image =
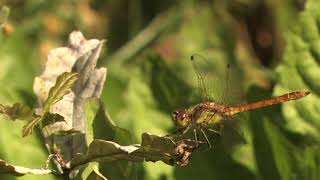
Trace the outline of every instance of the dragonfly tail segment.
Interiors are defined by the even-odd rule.
[[[306,96],[311,93],[308,91],[300,91],[296,92],[293,92],[278,96],[268,99],[256,102],[243,105],[231,106],[226,107],[225,111],[228,116],[232,116],[238,113],[247,111],[263,107],[269,106],[280,103],[285,102],[292,100],[296,100]]]

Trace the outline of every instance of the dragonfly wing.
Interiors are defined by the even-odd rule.
[[[239,98],[234,98],[239,96],[239,92],[235,93],[236,90],[241,89],[239,85],[240,83],[241,76],[238,75],[242,73],[236,67],[232,66],[224,61],[209,61],[203,56],[199,54],[193,54],[191,57],[191,63],[195,74],[197,79],[199,93],[203,98],[203,100],[208,101],[212,101],[223,104],[232,104],[238,101]],[[237,93],[237,96],[233,95]],[[235,102],[234,99],[238,99]]]
[[[195,73],[196,75],[198,86],[199,94],[203,97],[205,101],[209,101],[210,100],[209,96],[208,87],[205,82],[206,82],[205,80],[207,75],[208,74],[204,72],[206,71],[202,71],[200,67],[202,63],[206,65],[209,65],[208,61],[202,56],[199,54],[193,54],[190,59]]]

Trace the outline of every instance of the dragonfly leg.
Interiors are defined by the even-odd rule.
[[[208,145],[208,148],[211,149],[212,147],[210,142],[203,129],[200,129],[200,130],[205,138],[206,141]]]
[[[190,129],[191,126],[186,127],[188,128],[182,129],[183,130],[182,133],[183,134],[187,133]]]
[[[217,134],[221,136],[222,136],[222,134],[224,126],[223,124],[220,124],[219,131],[214,129],[208,128],[209,131]]]
[[[196,128],[193,130],[194,132],[195,139],[196,145],[197,148],[199,144],[198,143],[198,136]]]
[[[209,131],[217,134],[221,136],[221,132],[213,129],[208,128]]]

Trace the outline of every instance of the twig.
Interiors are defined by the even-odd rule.
[[[169,29],[172,29],[172,27],[177,25],[180,24],[181,20],[181,15],[177,10],[176,8],[172,8],[166,12],[155,17],[150,24],[135,37],[116,52],[108,59],[107,65],[116,64],[122,64],[134,57],[138,54],[150,44],[158,38],[159,38],[162,33]]]

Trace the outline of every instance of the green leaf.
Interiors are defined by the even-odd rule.
[[[300,163],[299,163],[302,170],[301,180],[302,179],[306,179],[315,180],[319,179],[320,175],[319,169],[320,169],[319,165],[320,163],[320,147],[318,146],[309,146],[311,147],[307,147],[303,153]]]
[[[262,178],[267,179],[279,179],[283,178],[288,179],[288,169],[292,169],[294,158],[290,158],[290,152],[293,152],[294,150],[279,131],[276,126],[271,123],[272,120],[276,121],[280,118],[276,116],[279,111],[279,106],[274,106],[260,109],[250,112],[250,123],[253,136],[253,144],[255,156],[259,174]],[[252,88],[250,92],[249,90],[250,95],[249,99],[264,99],[271,95],[271,92],[265,92],[256,88]],[[279,167],[280,162],[285,162],[287,159],[287,163]]]
[[[150,88],[153,96],[159,106],[160,110],[165,112],[170,113],[175,109],[185,106],[190,105],[192,100],[189,100],[195,96],[195,91],[192,87],[182,80],[177,77],[176,75],[159,55],[152,52],[149,52],[145,58],[146,58],[142,65],[142,70],[143,74],[149,74],[144,77]],[[184,96],[181,96],[181,92],[184,92]],[[193,99],[193,103],[195,102]]]
[[[117,126],[115,124],[109,115],[104,105],[100,100],[100,99],[95,98],[91,98],[86,100],[85,106],[85,110],[87,126],[86,132],[87,140],[88,144],[89,144],[95,139],[101,139],[108,140],[116,142],[123,144],[130,144],[132,143],[132,139],[130,134],[128,131]]]
[[[5,161],[1,159],[0,160],[0,174],[10,174],[16,176],[22,176],[27,174],[31,174],[42,175],[51,174],[52,172],[51,170],[41,169],[32,169],[19,166],[17,166],[9,164]]]
[[[21,120],[29,120],[33,119],[34,115],[34,111],[29,108],[31,107],[24,105],[23,105],[19,103],[15,103],[12,107],[0,104],[0,113],[6,115],[9,119],[14,120],[18,119]]]
[[[34,119],[24,126],[23,125],[22,136],[25,137],[29,135],[32,134],[33,129],[41,120],[42,122],[43,116],[39,116],[35,118]]]
[[[319,151],[315,151],[319,148],[319,139],[320,135],[319,131],[320,125],[319,119],[320,113],[319,103],[320,85],[319,67],[320,57],[320,48],[319,44],[320,40],[319,26],[320,18],[320,5],[319,1],[313,0],[309,0],[306,4],[303,12],[301,12],[290,29],[285,35],[287,45],[283,57],[283,63],[277,67],[278,79],[273,94],[278,95],[289,92],[303,90],[310,90],[312,94],[300,100],[284,103],[271,111],[262,113],[257,112],[253,114],[252,121],[253,125],[255,154],[260,176],[266,179],[319,179],[320,175],[316,173],[320,167],[319,164]]]
[[[310,90],[311,94],[309,96],[297,101],[285,103],[282,106],[282,110],[285,122],[284,125],[286,129],[294,133],[312,138],[316,141],[319,141],[320,134],[319,132],[320,124],[319,120],[320,112],[319,104],[320,84],[320,74],[319,76],[320,68],[319,66],[320,58],[319,54],[320,50],[319,44],[320,40],[319,25],[320,19],[320,2],[315,0],[311,0],[306,3],[306,7],[302,13],[298,17],[294,25],[286,34],[286,42],[287,46],[283,56],[283,62],[277,69],[279,79],[274,91],[275,96],[292,91],[305,90]]]
[[[119,127],[115,125],[105,108],[103,104],[99,99],[95,98],[91,98],[86,100],[85,105],[86,124],[86,138],[88,146],[95,139],[102,139],[111,141],[126,145],[132,144],[132,137],[128,131]],[[126,161],[118,161],[120,162],[108,163],[100,163],[100,171],[109,178],[114,179],[131,179],[136,177],[134,163]]]
[[[94,162],[89,162],[91,163],[86,164],[86,166],[82,168],[82,169],[77,175],[74,179],[75,180],[107,180],[107,178],[102,175],[99,170],[99,164]]]
[[[169,113],[161,111],[156,100],[153,96],[153,93],[147,81],[150,75],[142,72],[137,68],[131,68],[129,73],[130,75],[129,80],[127,84],[127,90],[125,94],[125,102],[126,106],[121,109],[117,117],[116,115],[115,122],[121,125],[132,132],[132,137],[134,140],[134,142],[139,142],[141,135],[145,132],[151,133],[153,134],[164,135],[168,134],[167,130],[169,130],[172,126],[172,121],[170,117]],[[150,163],[143,163],[144,170],[138,168],[138,171],[146,172],[142,175],[147,179],[155,179],[159,178],[164,174],[169,174],[173,177],[173,166],[168,166],[162,163],[157,163],[158,168],[154,171],[154,165]]]
[[[0,64],[1,74],[0,80],[2,87],[0,90],[0,103],[12,106],[15,102],[19,102],[22,104],[27,104],[30,108],[34,104],[35,100],[32,90],[32,85],[33,79],[37,72],[39,67],[38,61],[34,60],[39,58],[36,52],[38,50],[32,46],[24,39],[25,35],[19,28],[7,38],[3,39],[3,43],[0,46],[0,56],[1,60]],[[39,134],[35,133],[33,135],[29,136],[27,140],[21,136],[21,130],[26,122],[20,121],[7,121],[1,114],[0,125],[0,158],[7,160],[12,164],[32,168],[42,167],[46,158],[48,157],[48,153],[43,144],[39,139]],[[30,174],[19,178],[4,174],[0,174],[0,179],[11,180],[17,179],[30,180],[36,179],[51,180],[57,179],[57,177],[53,175],[48,175],[42,176]],[[31,155],[35,153],[35,157]]]
[[[49,112],[50,109],[54,104],[62,99],[64,95],[68,94],[70,91],[70,89],[78,78],[78,73],[68,72],[64,72],[64,73],[58,76],[56,82],[56,84],[51,88],[49,92],[48,97],[45,102],[43,107],[43,111],[45,112]]]
[[[68,94],[70,91],[70,89],[78,78],[78,74],[77,73],[69,72],[65,72],[63,73],[57,77],[56,84],[51,88],[50,89],[48,97],[45,102],[43,107],[43,111],[41,116],[35,118],[23,127],[23,132],[22,130],[23,137],[30,135],[32,132],[34,127],[40,122],[47,117],[49,122],[45,122],[44,126],[45,125],[47,125],[51,122],[56,120],[57,121],[63,121],[62,119],[63,117],[57,114],[53,115],[54,114],[48,114],[50,110],[50,109],[54,104],[62,99],[64,95]],[[57,118],[55,119],[52,118]]]
[[[308,138],[295,135],[282,128],[281,123],[285,119],[281,114],[281,107],[285,105],[285,104],[280,105],[260,109],[250,112],[250,120],[253,137],[253,142],[255,157],[260,177],[264,179],[316,179],[320,176],[316,175],[313,170],[319,168],[319,151],[313,151],[319,148],[318,144],[310,146]],[[271,92],[264,92],[264,91],[255,89],[255,90],[250,91],[250,96],[253,97],[263,96],[261,99],[269,97]]]
[[[50,113],[48,112],[41,116],[36,117],[31,121],[23,127],[22,136],[25,137],[31,134],[32,134],[33,129],[39,122],[43,121],[43,122],[42,126],[44,127],[48,125],[52,124],[55,122],[65,122],[65,121],[64,117],[58,114],[54,113]],[[80,131],[75,131],[71,130],[69,131],[62,132],[60,133],[66,134],[70,134],[75,133]],[[55,133],[58,134],[59,134],[59,132]]]
[[[107,178],[106,178],[100,173],[98,168],[96,167],[95,166],[93,170],[88,177],[87,176],[86,180],[107,180]]]

